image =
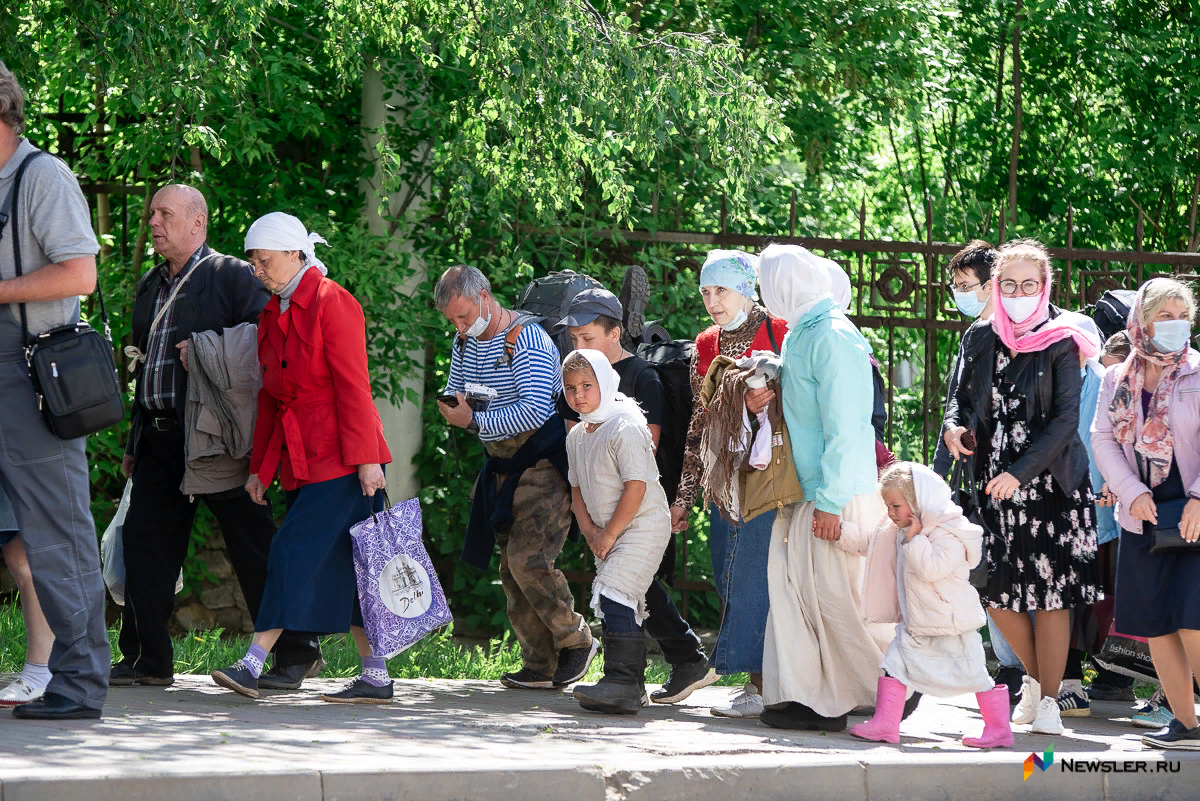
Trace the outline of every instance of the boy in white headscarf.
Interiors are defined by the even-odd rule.
[[[783,345],[781,383],[784,412],[804,502],[779,510],[772,530],[768,571],[770,604],[764,653],[763,723],[779,728],[843,731],[848,711],[874,702],[882,651],[894,632],[868,628],[861,618],[859,589],[864,562],[853,544],[842,541],[842,521],[871,527],[884,515],[878,491],[872,414],[873,398],[869,344],[836,304],[831,276],[823,261],[797,246],[771,245],[760,256],[760,289],[769,312],[788,321],[789,333]]]
[[[670,513],[658,473],[651,436],[643,414],[636,402],[617,391],[619,376],[601,351],[576,349],[563,362],[564,397],[582,420],[567,436],[572,506],[581,530],[597,561],[591,606],[603,622],[604,675],[596,685],[576,685],[572,694],[586,710],[633,715],[650,702],[645,693],[645,636],[641,625],[647,617],[645,595],[671,535]]]

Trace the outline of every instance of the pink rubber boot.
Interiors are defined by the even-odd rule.
[[[1004,685],[998,685],[991,690],[975,694],[984,722],[984,730],[979,738],[966,738],[962,740],[963,745],[978,748],[987,748],[1010,747],[1014,742],[1010,721],[1010,709],[1008,688]]]
[[[862,739],[896,744],[900,742],[899,729],[906,697],[907,689],[904,684],[891,677],[883,676],[878,681],[876,708],[874,715],[870,721],[853,726],[850,730],[851,734]]]

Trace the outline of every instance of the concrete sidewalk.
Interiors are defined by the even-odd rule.
[[[1067,719],[1068,734],[1051,738],[1018,733],[1014,748],[983,753],[959,746],[961,736],[980,732],[981,722],[971,696],[944,702],[927,698],[903,727],[900,746],[871,745],[844,734],[793,733],[709,715],[708,707],[728,701],[730,688],[707,688],[676,707],[654,706],[633,719],[587,714],[567,693],[506,690],[489,681],[397,681],[397,702],[384,708],[320,703],[316,695],[345,682],[312,679],[301,692],[267,694],[257,703],[216,687],[206,676],[184,676],[171,688],[113,688],[102,721],[54,724],[20,721],[0,712],[0,801],[130,801],[139,799],[297,801],[548,799],[552,801],[847,799],[1006,799],[1010,798],[1103,799],[1193,799],[1200,795],[1200,754],[1169,754],[1174,772],[1155,772],[1160,754],[1143,749],[1129,719],[1133,704],[1095,703],[1092,718]],[[1024,781],[1022,763],[1034,750],[1040,755],[1053,744],[1054,764]],[[1101,761],[1064,773],[1064,760],[1113,760],[1107,773]]]

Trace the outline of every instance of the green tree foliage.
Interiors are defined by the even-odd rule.
[[[598,229],[718,230],[774,235],[787,232],[795,196],[797,235],[856,237],[862,204],[870,237],[937,240],[991,239],[1027,235],[1064,245],[1068,204],[1074,205],[1076,247],[1132,248],[1138,209],[1145,210],[1145,249],[1196,250],[1200,151],[1200,10],[1189,0],[867,0],[858,3],[805,0],[515,0],[486,4],[470,0],[21,0],[0,11],[0,53],[29,88],[32,140],[71,152],[87,183],[142,186],[134,195],[92,195],[106,246],[101,272],[124,337],[133,285],[145,262],[144,192],[171,179],[201,184],[212,205],[212,238],[217,248],[237,254],[245,227],[262,212],[286,209],[329,238],[331,274],[364,301],[377,393],[405,402],[401,379],[424,366],[427,398],[444,385],[450,329],[430,304],[429,284],[448,265],[467,261],[483,268],[509,303],[531,277],[564,267],[589,272],[615,288],[624,264],[642,263],[657,284],[648,312],[678,337],[693,336],[708,321],[695,288],[702,251],[627,243]],[[425,441],[418,462],[431,551],[455,558],[481,449],[470,437],[458,436],[459,461],[431,400],[425,400]],[[98,522],[107,521],[120,486],[116,461],[125,432],[113,431],[91,439]],[[503,597],[497,585],[460,570],[454,602],[481,626],[503,621]],[[896,393],[895,431],[901,455],[919,458],[925,389],[919,382]],[[362,149],[363,77],[382,72],[388,111],[375,152]],[[380,182],[387,191],[384,236],[364,225],[364,181]],[[891,338],[893,358],[922,364],[925,344],[919,333],[897,329]],[[689,552],[692,578],[708,575],[703,527],[693,529]],[[420,275],[416,252],[429,272],[411,297],[397,288]],[[957,338],[945,331],[934,341],[945,364]],[[870,334],[881,363],[889,354],[886,332]],[[692,609],[714,622],[713,599],[694,599]],[[1011,170],[1019,82],[1021,122]]]

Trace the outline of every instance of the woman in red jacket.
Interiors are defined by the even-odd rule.
[[[256,502],[266,504],[265,491],[277,475],[286,494],[288,513],[270,548],[267,579],[252,645],[246,657],[229,668],[212,672],[215,682],[248,697],[258,698],[258,678],[268,653],[283,629],[319,633],[352,632],[363,662],[363,674],[341,692],[322,696],[322,700],[346,703],[390,703],[393,691],[384,659],[373,657],[362,627],[349,529],[382,508],[383,465],[391,461],[381,422],[373,402],[368,372],[364,315],[358,302],[342,287],[325,277],[326,270],[314,254],[314,243],[323,240],[290,215],[274,212],[256,221],[246,235],[246,250],[257,276],[273,294],[259,319],[258,346],[262,377],[247,491]]]

